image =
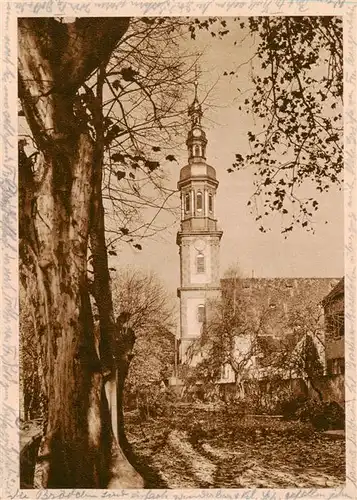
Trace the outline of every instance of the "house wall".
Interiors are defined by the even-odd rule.
[[[232,383],[220,384],[220,397],[226,401],[237,399],[248,401],[257,393],[257,382],[259,385],[259,390],[262,397],[262,402],[268,407],[279,400],[286,398],[286,399],[302,397],[306,397],[314,399],[318,399],[318,395],[309,382],[307,385],[303,379],[291,379],[272,382],[266,381],[248,381],[244,385],[244,392],[241,385]],[[338,403],[343,407],[345,406],[345,392],[344,375],[335,375],[325,376],[314,379],[314,386],[318,388],[322,393],[323,401],[328,402],[334,401]]]
[[[324,309],[326,332],[325,336],[326,340],[326,359],[329,360],[329,359],[344,358],[344,336],[339,332],[337,327],[333,323],[334,321],[337,322],[339,317],[344,314],[344,294],[339,294],[338,296],[333,298],[326,303]],[[329,323],[329,318],[332,318],[332,326]]]
[[[344,337],[337,340],[327,340],[326,343],[326,359],[344,358]]]
[[[323,300],[325,323],[325,344],[326,348],[325,352],[327,375],[343,375],[345,370],[344,325],[344,280],[343,277],[330,293]]]
[[[314,384],[322,393],[324,401],[329,402],[335,401],[339,403],[343,408],[345,405],[345,379],[344,375],[340,374],[338,375],[329,375],[322,377],[318,378],[314,380]],[[309,390],[309,394],[312,398],[316,399],[317,397],[316,393],[310,386]]]

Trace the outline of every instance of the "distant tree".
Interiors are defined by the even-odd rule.
[[[172,375],[174,360],[174,335],[170,332],[174,331],[174,303],[161,281],[152,273],[147,273],[139,269],[128,269],[117,272],[112,284],[114,307],[119,317],[125,315],[126,330],[131,332],[131,340],[129,357],[127,361],[128,377],[122,380],[124,393],[119,396],[128,399],[146,397],[155,390],[154,386],[167,379]],[[118,420],[124,434],[124,418],[122,410]]]
[[[315,382],[316,378],[321,377],[325,372],[325,328],[323,311],[320,305],[310,306],[306,305],[302,307],[297,307],[291,310],[286,318],[282,318],[282,325],[285,330],[286,334],[279,342],[274,345],[274,349],[269,352],[265,352],[267,371],[267,377],[277,377],[282,379],[297,378],[304,380],[306,384],[310,384],[313,390],[317,393],[320,400],[322,400],[322,394]]]
[[[133,354],[133,358],[125,386],[125,395],[128,401],[135,402],[136,407],[143,408],[145,417],[150,415],[150,406],[156,402],[158,393],[165,390],[169,379],[172,375],[174,370],[175,342],[173,332],[157,325],[157,327],[150,327],[144,332],[140,332],[137,336],[136,344]]]
[[[223,366],[227,365],[233,370],[236,383],[239,384],[252,368],[253,359],[258,353],[258,336],[263,333],[269,316],[269,310],[251,308],[241,289],[242,286],[238,271],[233,268],[228,271],[228,284],[222,291],[222,297],[207,303],[206,320],[203,326],[202,335],[192,343],[188,351],[188,366],[193,365],[188,372],[189,383],[199,381],[207,383],[221,380]]]
[[[343,128],[342,123],[343,89],[343,38],[342,17],[328,16],[267,16],[243,18],[209,18],[192,25],[190,29],[192,38],[196,37],[197,29],[206,29],[219,39],[232,32],[238,23],[245,38],[249,33],[253,39],[254,53],[250,60],[242,63],[251,65],[250,77],[253,84],[253,90],[247,93],[244,103],[245,112],[253,115],[256,125],[255,129],[248,132],[250,153],[245,155],[238,151],[233,166],[228,171],[254,168],[256,189],[248,203],[259,222],[275,211],[284,215],[282,233],[288,233],[297,225],[313,231],[312,219],[319,206],[318,193],[327,192],[332,186],[341,182],[343,169]],[[224,74],[231,78],[240,70],[228,71]],[[266,231],[265,223],[261,224],[259,230]]]
[[[170,329],[173,325],[174,303],[167,290],[156,274],[137,268],[118,269],[112,279],[112,289],[115,315],[125,312],[130,316],[130,325],[136,332],[145,331],[149,328],[160,326]]]

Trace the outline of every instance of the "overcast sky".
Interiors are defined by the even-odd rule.
[[[208,138],[207,162],[216,169],[219,182],[216,201],[218,222],[223,232],[221,243],[221,276],[230,265],[238,265],[243,275],[259,277],[339,277],[343,275],[343,192],[333,188],[329,193],[319,197],[320,207],[315,219],[315,235],[297,227],[286,239],[281,233],[281,215],[276,215],[270,222],[271,231],[262,234],[258,229],[259,225],[250,213],[246,204],[253,191],[253,172],[249,168],[241,172],[227,173],[236,153],[246,153],[248,149],[247,130],[255,130],[252,118],[238,108],[246,97],[245,91],[253,86],[248,79],[249,64],[242,64],[250,59],[254,48],[249,38],[241,43],[242,31],[238,30],[220,41],[207,35],[199,36],[196,42],[187,41],[187,46],[192,48],[192,43],[205,51],[200,63],[199,97],[204,98],[208,90],[211,89],[203,107],[204,113],[203,123]],[[137,251],[127,246],[121,247],[119,258],[121,266],[134,266],[156,272],[165,283],[170,291],[174,292],[179,284],[179,255],[175,240],[179,225],[179,220],[171,228],[151,239],[142,241],[143,251]],[[188,162],[184,147],[176,153],[180,164],[173,163],[168,166],[172,188],[176,185],[180,169]],[[238,69],[238,77],[224,77],[223,72]],[[173,219],[162,213],[162,223],[173,224]],[[192,95],[187,95],[187,103],[193,100],[193,88]],[[234,46],[235,39],[239,42]]]

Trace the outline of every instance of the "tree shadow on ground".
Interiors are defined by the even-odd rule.
[[[131,445],[125,437],[122,441],[122,447],[125,454],[130,463],[143,478],[144,480],[144,487],[147,489],[167,489],[168,485],[163,479],[159,473],[156,468],[151,465],[149,457],[142,458],[135,453]]]

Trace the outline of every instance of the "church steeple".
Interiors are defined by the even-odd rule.
[[[188,109],[188,114],[191,119],[191,126],[186,143],[188,148],[188,155],[189,163],[193,162],[197,159],[201,160],[206,158],[206,148],[207,142],[206,135],[202,127],[201,120],[203,115],[202,108],[198,98],[198,82],[196,78],[195,84],[195,90],[194,99],[192,103]]]
[[[188,164],[181,168],[178,186],[181,198],[181,225],[177,235],[180,257],[180,286],[177,291],[180,299],[180,321],[181,361],[186,360],[186,352],[193,339],[201,335],[205,321],[206,305],[220,293],[219,262],[219,248],[222,231],[218,228],[215,213],[215,200],[218,183],[215,169],[206,163],[206,149],[207,141],[205,132],[202,126],[202,107],[198,97],[198,85],[196,80],[194,99],[187,111],[191,121],[186,143],[188,150]]]

